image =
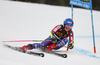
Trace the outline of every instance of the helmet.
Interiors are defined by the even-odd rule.
[[[74,23],[72,19],[69,18],[64,21],[64,27],[66,25],[73,26]]]

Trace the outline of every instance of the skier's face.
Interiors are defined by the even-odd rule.
[[[65,31],[69,31],[72,27],[73,26],[65,25],[65,29],[64,27]]]

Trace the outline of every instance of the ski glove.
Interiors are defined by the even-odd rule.
[[[55,44],[57,43],[57,38],[56,40],[55,36],[52,36],[51,39],[52,43],[56,43]]]
[[[69,44],[69,49],[73,49],[74,45],[74,42],[72,40]]]

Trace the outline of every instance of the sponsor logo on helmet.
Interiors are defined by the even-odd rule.
[[[67,22],[70,24],[72,24],[72,22]]]

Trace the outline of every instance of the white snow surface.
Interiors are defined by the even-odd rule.
[[[44,39],[48,37],[50,33],[50,32],[56,25],[63,24],[63,21],[67,18],[71,18],[71,8],[69,7],[56,6],[40,4],[32,3],[19,2],[11,1],[0,0],[0,65],[100,65],[100,42],[99,44],[100,38],[100,33],[99,29],[100,25],[100,11],[94,11],[93,9],[93,16],[95,36],[96,48],[96,54],[94,54],[93,48],[92,31],[91,18],[91,14],[90,10],[78,8],[74,8],[74,25],[73,29],[74,33],[74,40],[75,46],[73,50],[68,50],[70,51],[66,52],[66,48],[64,47],[61,49],[54,52],[65,53],[69,56],[66,58],[62,58],[51,54],[45,53],[44,52],[45,56],[44,58],[30,55],[15,51],[5,47],[4,46],[3,44],[8,44],[12,46],[16,46],[19,47],[25,45],[34,43],[35,42],[19,43],[2,43],[2,41],[9,40],[29,40],[40,39]],[[36,49],[30,51],[41,52],[40,50]]]

